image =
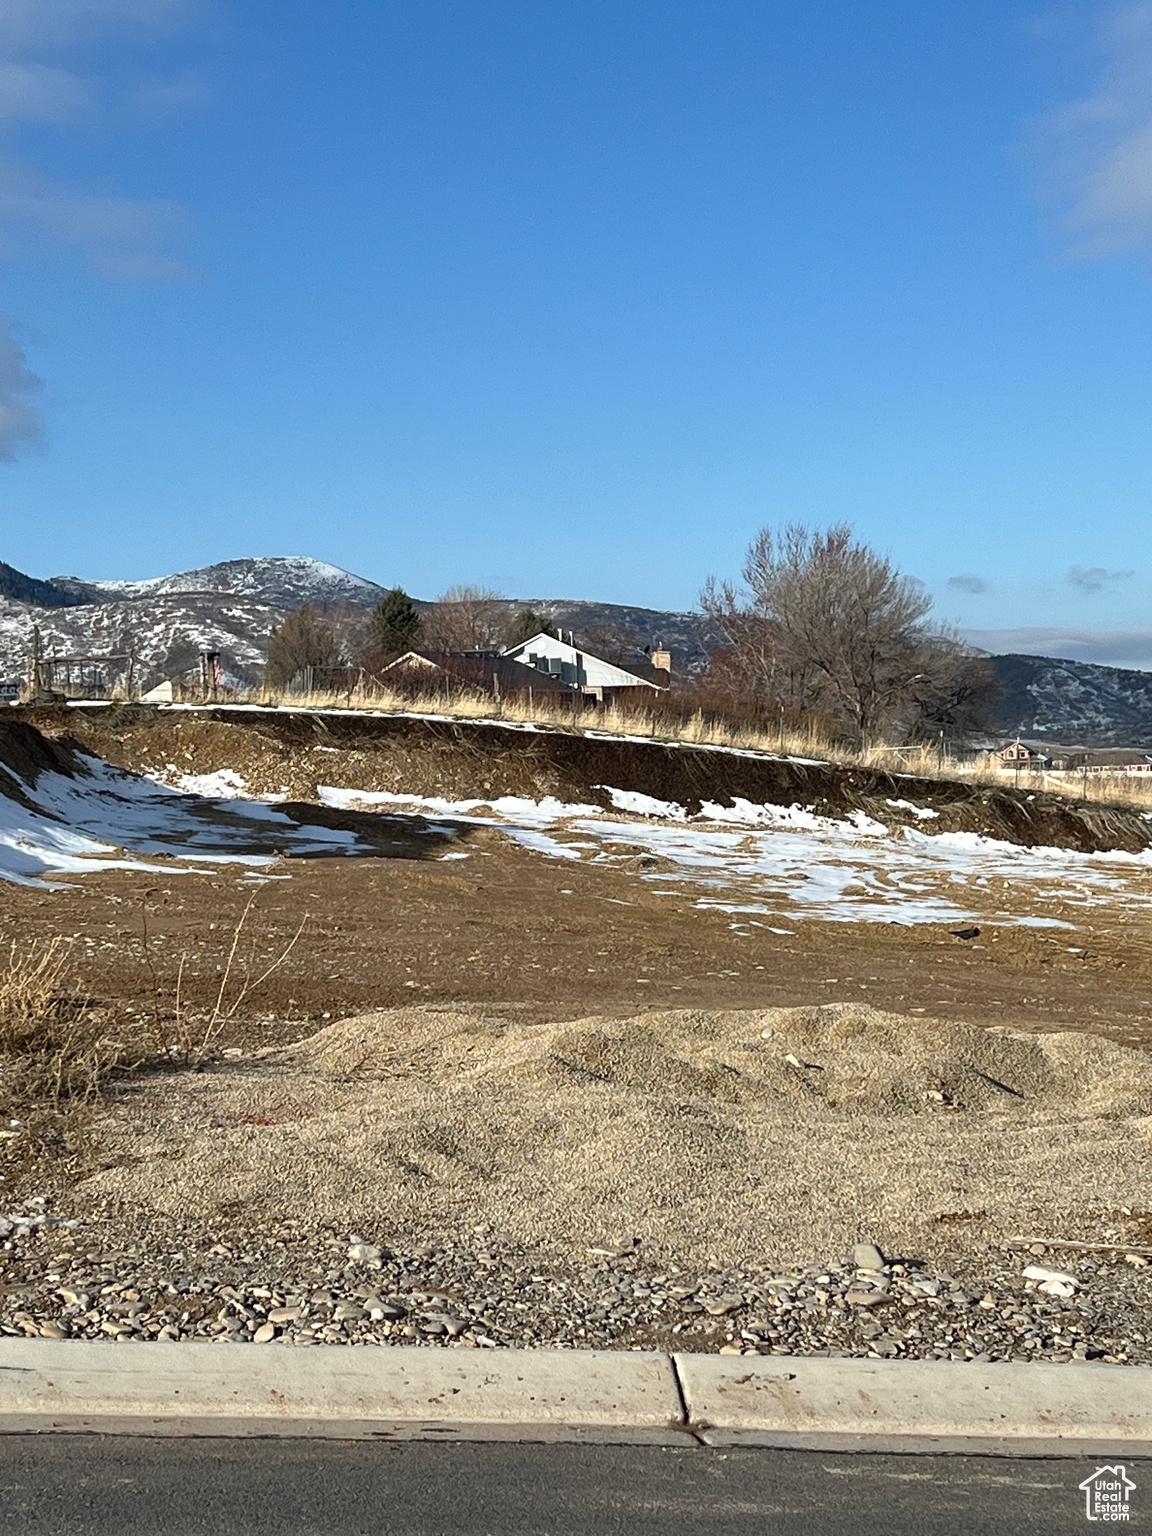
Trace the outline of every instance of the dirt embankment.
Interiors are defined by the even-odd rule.
[[[696,813],[704,802],[801,805],[823,815],[841,817],[858,810],[889,825],[914,825],[922,830],[974,832],[1024,846],[1051,846],[1093,852],[1115,849],[1135,852],[1152,845],[1152,824],[1139,811],[1075,802],[1058,796],[685,745],[520,729],[476,722],[312,712],[213,710],[177,713],[127,706],[89,711],[43,708],[24,711],[24,719],[51,736],[69,736],[115,765],[134,770],[207,774],[227,768],[242,774],[251,793],[286,793],[293,800],[315,800],[317,785],[454,798],[513,795],[611,806],[604,785],[674,802]],[[937,813],[930,823],[919,819],[907,805]]]
[[[83,769],[83,760],[73,739],[44,733],[24,720],[5,720],[0,727],[0,794],[15,801],[29,809],[35,809],[26,792],[26,787],[31,784],[44,772],[56,772],[71,776]]]

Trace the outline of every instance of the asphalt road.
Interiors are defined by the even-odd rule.
[[[1090,1530],[1078,1484],[1097,1464],[1079,1461],[570,1446],[331,1443],[319,1441],[161,1440],[68,1436],[0,1436],[0,1536],[527,1536],[856,1536],[1054,1536]],[[1152,1529],[1152,1462],[1127,1461],[1128,1477],[1135,1483],[1129,1528]]]

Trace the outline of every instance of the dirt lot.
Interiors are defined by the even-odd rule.
[[[288,859],[256,890],[244,868],[226,863],[205,873],[159,858],[150,873],[109,872],[64,878],[54,893],[0,882],[0,941],[63,934],[76,937],[76,980],[94,995],[141,1014],[172,1006],[178,970],[185,999],[194,1007],[213,1004],[235,930],[249,905],[233,976],[259,975],[303,928],[293,951],[234,1022],[242,1043],[346,1014],[418,1001],[492,1005],[540,1021],[678,1007],[749,1008],[863,1000],[885,1010],[1033,1029],[1089,1029],[1120,1041],[1143,1041],[1152,1027],[1152,909],[1115,900],[1086,908],[1013,890],[1004,896],[1037,922],[1066,922],[1070,928],[991,926],[973,943],[954,937],[949,923],[827,922],[796,911],[784,922],[748,927],[720,908],[702,906],[692,885],[637,879],[642,851],[612,859],[547,859],[488,827],[457,828],[469,859],[443,861],[443,838],[397,834],[398,820],[300,806],[295,815],[365,830],[382,858]],[[1057,804],[1038,808],[1024,796],[873,775],[872,782],[810,766],[792,765],[612,742],[586,743],[471,727],[260,715],[221,720],[143,710],[86,712],[33,711],[39,726],[77,731],[110,761],[135,770],[240,771],[253,791],[315,799],[317,782],[430,795],[547,794],[596,802],[600,780],[683,798],[765,795],[778,775],[809,777],[808,792],[897,821],[907,813],[889,802],[930,804],[941,813],[933,829],[982,817],[984,830],[1041,822],[1048,837],[1133,839],[1152,825],[1139,816]]]
[[[62,935],[71,942],[70,992],[90,998],[153,1053],[179,1022],[193,1045],[216,1011],[215,1062],[205,1074],[153,1072],[125,1080],[52,1175],[50,1160],[18,1161],[16,1141],[4,1143],[8,1197],[46,1192],[75,1215],[105,1200],[124,1241],[144,1213],[202,1223],[205,1235],[247,1219],[305,1227],[310,1217],[378,1221],[413,1238],[423,1221],[443,1229],[483,1206],[490,1223],[537,1247],[548,1232],[576,1247],[647,1211],[667,1255],[747,1257],[759,1246],[793,1258],[869,1235],[956,1255],[1000,1238],[1028,1215],[1089,1237],[1144,1206],[1143,1094],[1028,1104],[1031,1120],[948,1098],[947,1084],[921,1083],[915,1113],[810,1121],[740,1094],[713,1102],[687,1139],[667,1131],[677,1103],[692,1117],[699,1084],[681,1083],[684,1049],[662,1048],[647,1079],[611,1088],[536,1064],[529,1104],[522,1075],[479,1077],[463,1092],[456,1058],[379,1083],[349,1070],[340,1086],[299,1057],[256,1057],[264,1049],[293,1047],[346,1017],[422,1005],[533,1038],[574,1020],[603,1041],[617,1018],[637,1040],[648,1027],[640,1015],[754,1010],[758,1040],[765,1010],[832,1005],[896,1015],[908,1039],[947,1040],[951,1025],[1088,1033],[1125,1045],[1147,1045],[1152,1029],[1152,908],[1135,865],[1131,901],[1003,889],[995,897],[1027,920],[1067,927],[995,925],[966,940],[944,922],[826,921],[799,912],[757,925],[701,901],[690,881],[649,877],[622,818],[615,853],[556,858],[489,825],[410,822],[314,806],[293,811],[298,820],[357,832],[360,857],[287,857],[262,872],[231,863],[205,866],[150,852],[151,869],[56,875],[57,890],[0,882],[0,950]],[[809,805],[913,820],[930,808],[938,825],[1087,848],[1138,845],[1149,824],[1133,814],[1028,802],[1027,797],[885,778],[836,784],[827,770],[654,749],[655,781],[636,743],[542,749],[535,739],[422,727],[334,745],[341,722],[188,720],[134,713],[78,719],[89,744],[125,768],[200,775],[239,772],[251,790],[315,800],[318,784],[429,795],[549,794],[593,804],[601,782],[690,802],[795,791],[772,776],[808,776]],[[446,1163],[419,1187],[391,1178],[390,1196],[313,1186],[297,1159],[316,1129],[352,1157],[355,1137],[375,1123],[380,1157],[423,1163],[401,1146],[446,1105],[485,1145],[460,1142],[462,1176]],[[1142,1059],[1092,1043],[1075,1056],[1085,1091],[1140,1072]],[[623,1137],[612,1156],[643,1177],[596,1194],[594,1175],[610,1136]],[[583,1172],[556,1207],[542,1193],[577,1156],[570,1137],[583,1125]],[[307,1133],[286,1132],[282,1103],[311,1101]],[[482,1173],[501,1136],[516,1154],[497,1179]],[[544,1116],[565,1124],[565,1135],[514,1134]],[[269,1149],[284,1136],[291,1155],[276,1174]],[[235,1009],[242,987],[278,965]],[[231,1182],[229,1213],[212,1201]],[[722,1083],[737,1057],[712,1064]]]
[[[213,1004],[234,931],[251,902],[237,957],[236,976],[256,976],[277,958],[305,923],[294,951],[250,1001],[255,1013],[236,1021],[237,1043],[255,1043],[290,1021],[297,1031],[329,1018],[413,1001],[479,1003],[539,1021],[680,1007],[754,1008],[865,1000],[882,1009],[1033,1029],[1089,1029],[1119,1041],[1144,1041],[1152,1028],[1152,924],[1145,915],[1105,911],[1076,933],[1076,955],[1064,936],[1012,926],[985,933],[979,951],[941,927],[799,921],[791,934],[734,931],[729,913],[698,908],[693,891],[661,896],[625,868],[546,861],[490,830],[480,830],[468,843],[477,856],[465,862],[400,859],[293,860],[282,866],[292,877],[255,888],[238,868],[160,878],[120,872],[67,878],[54,893],[0,883],[0,944],[62,934],[76,938],[76,984],[96,997],[143,1014],[172,1005],[182,961],[184,998],[200,1008]]]

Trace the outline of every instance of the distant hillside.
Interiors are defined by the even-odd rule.
[[[1021,655],[1004,655],[991,658],[1006,692],[998,706],[998,723],[1004,735],[1055,743],[1100,746],[1143,746],[1152,744],[1152,673],[1107,667],[1085,662]]]
[[[138,674],[145,686],[194,669],[200,648],[219,651],[226,678],[237,684],[256,685],[262,674],[269,630],[306,602],[325,611],[338,607],[371,610],[384,594],[383,586],[327,563],[304,557],[269,557],[228,561],[200,569],[145,580],[89,582],[73,576],[41,581],[4,566],[8,584],[0,583],[0,682],[23,677],[34,626],[39,628],[45,654],[132,652],[142,665]],[[572,629],[592,643],[627,651],[663,642],[671,650],[676,673],[700,667],[720,639],[701,615],[577,601],[534,598],[504,600],[510,616],[528,607],[542,614],[550,625]]]
[[[0,562],[0,596],[24,604],[47,607],[62,607],[75,605],[91,601],[90,589],[85,591],[80,584],[65,586],[28,576],[8,564]]]
[[[269,630],[305,602],[322,609],[372,609],[383,594],[383,586],[327,563],[302,556],[240,559],[148,580],[90,582],[73,576],[39,580],[0,563],[0,682],[23,677],[34,625],[39,627],[45,654],[132,652],[141,664],[137,675],[145,685],[193,670],[200,648],[219,651],[227,679],[248,686],[261,679]],[[1021,655],[992,657],[1004,688],[993,730],[1001,736],[1069,744],[1139,746],[1152,745],[1152,674],[1072,661]],[[588,647],[620,661],[661,641],[672,653],[674,679],[699,670],[723,640],[704,615],[556,598],[504,599],[509,616],[529,607],[553,626],[573,630]]]

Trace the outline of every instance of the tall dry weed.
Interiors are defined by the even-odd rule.
[[[93,1098],[108,1075],[133,1057],[131,1046],[112,1031],[106,1011],[94,1008],[71,988],[67,980],[71,961],[71,942],[57,939],[12,946],[0,964],[0,1112],[15,1114],[32,1105],[49,1105],[57,1110],[65,1100]]]

